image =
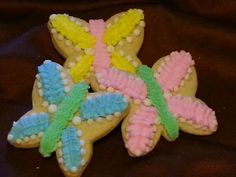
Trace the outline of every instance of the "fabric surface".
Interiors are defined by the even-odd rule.
[[[64,60],[53,47],[46,25],[50,13],[66,13],[87,20],[97,18],[107,19],[115,13],[136,7],[144,10],[146,23],[144,43],[138,55],[144,64],[151,66],[159,58],[170,53],[171,51],[183,49],[191,53],[196,63],[196,68],[198,75],[198,87],[197,96],[206,102],[209,106],[215,110],[219,124],[218,130],[214,135],[202,137],[186,134],[181,132],[180,137],[174,142],[170,143],[162,138],[156,147],[151,153],[144,157],[134,159],[129,157],[122,141],[120,127],[118,127],[106,137],[95,143],[94,154],[90,163],[82,176],[87,177],[196,177],[236,177],[236,123],[235,114],[236,106],[235,102],[236,74],[236,1],[224,0],[213,1],[207,0],[190,0],[150,1],[140,0],[92,1],[42,1],[30,0],[13,1],[1,0],[0,5],[0,177],[62,177],[63,175],[59,168],[54,154],[50,159],[43,159],[37,149],[19,149],[8,144],[6,138],[13,121],[18,119],[27,111],[31,109],[31,94],[37,68],[45,59],[50,59],[63,65]]]

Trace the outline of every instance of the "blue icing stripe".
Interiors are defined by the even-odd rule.
[[[44,132],[44,131],[49,125],[49,116],[45,113],[39,113],[41,114],[30,115],[26,115],[24,116],[19,120],[13,126],[9,134],[11,134],[13,137],[13,141],[18,140],[16,139],[21,139],[27,136],[27,137],[38,133],[40,132]]]
[[[76,167],[77,169],[80,167],[81,161],[81,150],[80,141],[77,136],[77,131],[75,127],[68,127],[62,131],[61,139],[62,145],[62,151],[63,155],[64,165],[67,169],[71,170],[71,169]]]
[[[120,94],[111,93],[107,93],[102,95],[97,96],[94,98],[87,99],[81,106],[80,111],[80,117],[84,120],[91,119],[95,119],[98,117],[105,117],[116,112],[122,112],[127,108],[128,104],[125,100],[124,102],[124,97]]]
[[[39,74],[40,78],[40,81],[42,84],[43,98],[50,104],[58,104],[65,98],[64,87],[64,86],[61,79],[60,72],[57,68],[57,64],[51,61],[47,61],[49,62],[45,63],[38,67]]]

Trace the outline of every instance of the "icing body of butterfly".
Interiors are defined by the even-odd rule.
[[[89,86],[85,83],[74,84],[68,72],[60,65],[49,60],[46,60],[38,69],[39,73],[36,75],[36,79],[33,90],[33,108],[14,123],[8,135],[8,141],[14,146],[22,148],[30,148],[39,147],[39,152],[45,157],[49,157],[55,150],[56,152],[58,162],[65,176],[80,176],[88,164],[92,155],[92,143],[109,133],[112,129],[116,127],[125,115],[128,107],[128,102],[121,94],[117,93],[100,92],[96,93],[88,93]]]
[[[156,62],[152,68],[142,65],[136,56],[143,40],[143,28],[145,24],[143,21],[143,14],[142,10],[132,9],[126,12],[116,15],[110,19],[104,24],[103,20],[91,20],[88,24],[82,20],[77,18],[64,15],[54,15],[50,17],[49,28],[52,34],[52,40],[56,48],[66,59],[65,66],[72,75],[74,81],[85,80],[90,83],[93,89],[97,91],[102,90],[106,90],[112,92],[121,92],[129,101],[131,108],[128,115],[122,123],[122,133],[126,148],[131,156],[141,156],[146,154],[154,148],[162,134],[168,141],[173,141],[178,137],[180,129],[188,133],[199,135],[207,135],[213,133],[217,128],[217,121],[214,112],[204,103],[195,97],[197,86],[197,78],[193,60],[190,54],[184,51],[178,52],[174,52]],[[86,41],[87,48],[82,44],[76,41]],[[82,35],[80,28],[87,32]],[[62,16],[67,20],[57,20]]]

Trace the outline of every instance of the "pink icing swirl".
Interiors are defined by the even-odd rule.
[[[155,108],[142,105],[141,105],[130,118],[129,121],[128,125],[126,131],[127,129],[126,139],[127,139],[126,143],[126,147],[130,152],[136,156],[139,156],[150,151],[150,149],[152,142],[151,138],[152,139],[156,130],[156,126],[155,124],[158,119],[157,118],[157,113]]]
[[[162,67],[161,65],[161,69],[160,72],[157,76],[156,78],[159,84],[161,85],[164,92],[170,92],[179,87],[182,81],[188,73],[189,68],[193,65],[194,65],[194,61],[193,61],[191,56],[190,53],[184,52],[186,51],[179,51],[181,52],[174,51],[176,52],[172,52],[169,56],[166,56],[166,61]]]
[[[168,105],[169,105],[169,109],[176,118],[179,119],[180,117],[184,119],[180,121],[182,121],[195,125],[195,127],[203,129],[209,129],[212,131],[216,131],[217,127],[217,122],[215,114],[215,112],[205,104],[200,102],[201,101],[195,101],[191,99],[191,97],[174,96],[167,99]]]
[[[136,77],[129,75],[126,73],[122,71],[121,71],[111,68],[107,69],[105,69],[99,72],[96,76],[98,81],[100,85],[102,85],[106,87],[111,87],[121,92],[125,95],[130,97],[134,99],[139,99],[142,101],[144,101],[147,96],[147,91],[145,83],[144,84],[143,80],[139,79]]]
[[[95,54],[95,59],[93,64],[95,72],[101,71],[102,69],[109,68],[110,66],[110,56],[108,52],[107,51],[106,45],[102,41],[105,30],[105,22],[101,19],[97,20],[89,20],[90,30],[92,35],[96,37],[96,42],[94,46]]]

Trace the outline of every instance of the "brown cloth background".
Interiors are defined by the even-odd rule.
[[[37,68],[46,58],[63,64],[64,60],[52,46],[46,24],[51,13],[68,13],[86,20],[97,18],[107,19],[114,14],[134,7],[144,9],[146,22],[145,39],[139,55],[144,64],[151,65],[159,58],[170,53],[171,51],[183,49],[190,52],[195,60],[199,84],[197,95],[216,111],[219,123],[219,129],[214,135],[203,137],[190,135],[181,132],[180,137],[174,142],[170,143],[162,138],[152,153],[144,157],[134,159],[128,156],[121,137],[120,126],[106,137],[94,144],[94,154],[91,161],[82,177],[214,177],[236,177],[236,103],[236,97],[235,92],[236,86],[236,0],[191,0],[151,1],[139,0],[95,1],[91,0],[83,1],[62,1],[58,0],[50,1],[21,0],[13,1],[1,0],[0,5],[0,177],[63,177],[54,155],[48,159],[42,158],[37,149],[20,149],[10,146],[5,139],[13,122],[31,108],[31,98],[32,88]]]

